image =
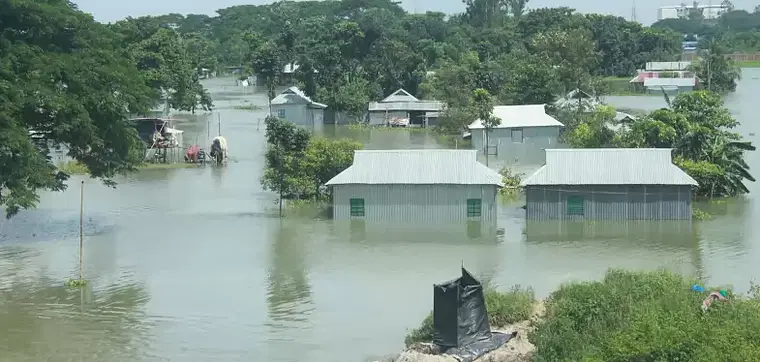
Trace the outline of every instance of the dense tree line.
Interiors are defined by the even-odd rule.
[[[742,52],[755,53],[760,52],[760,5],[756,6],[753,12],[733,8],[729,1],[724,1],[732,10],[715,19],[706,19],[701,11],[694,10],[689,12],[689,17],[681,19],[664,19],[653,24],[652,28],[671,30],[684,35],[690,40],[699,40],[701,48],[706,48],[709,41],[718,40],[731,52]]]
[[[102,178],[107,182],[116,174],[134,170],[143,158],[143,146],[128,119],[132,114],[143,114],[160,103],[163,97],[168,97],[172,108],[191,111],[212,106],[210,98],[199,83],[196,69],[200,63],[191,56],[178,32],[158,26],[149,26],[138,20],[130,20],[109,26],[98,23],[91,16],[80,11],[68,0],[2,0],[0,4],[0,204],[9,216],[37,203],[39,190],[62,190],[69,175],[56,168],[49,157],[48,146],[59,144],[66,145],[70,155],[86,167],[93,177]]]

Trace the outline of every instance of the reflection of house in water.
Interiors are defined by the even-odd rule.
[[[497,214],[496,197],[498,188],[503,185],[501,175],[477,161],[477,150],[388,150],[384,151],[355,151],[354,164],[325,184],[333,188],[333,211],[335,220],[351,220],[372,223],[394,222],[400,224],[459,224],[464,226],[467,221],[488,226],[496,223]]]
[[[526,195],[526,217],[533,220],[582,220],[586,219],[609,220],[692,220],[691,202],[692,196],[692,187],[697,185],[696,181],[672,163],[672,149],[546,149],[546,164],[523,182]]]
[[[542,149],[557,148],[560,129],[565,126],[545,112],[545,104],[531,105],[495,106],[492,115],[501,119],[500,124],[489,131],[488,136],[488,147],[495,147],[500,158],[519,159],[530,158],[530,155],[542,155]],[[481,120],[477,120],[468,126],[472,140],[472,147],[477,150],[485,152],[486,133]],[[489,151],[490,155],[495,152]]]
[[[527,220],[525,227],[526,242],[535,242],[576,241],[599,240],[613,242],[617,240],[621,242],[636,241],[636,243],[662,244],[673,247],[681,247],[690,248],[694,246],[697,238],[696,231],[693,223],[688,220],[646,221],[616,221],[580,222],[552,220]]]
[[[270,318],[275,321],[293,321],[300,317],[306,319],[308,312],[305,306],[311,303],[311,287],[309,283],[305,257],[302,240],[297,230],[292,227],[281,225],[279,231],[272,240],[271,255],[269,259],[271,263],[268,273],[268,282],[267,301]]]
[[[371,102],[368,108],[370,125],[389,125],[395,123],[414,126],[426,126],[431,125],[428,118],[429,115],[433,120],[433,124],[437,122],[439,112],[444,109],[444,105],[441,101],[427,100],[419,100],[404,89],[399,89],[384,99],[378,102]]]
[[[313,101],[300,90],[296,87],[291,87],[286,90],[274,98],[271,102],[272,115],[301,126],[306,126],[317,132],[323,128],[324,120],[324,110],[328,107],[324,104]]]

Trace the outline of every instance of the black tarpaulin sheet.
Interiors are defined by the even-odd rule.
[[[460,278],[434,286],[434,299],[433,322],[435,334],[434,341],[446,354],[453,355],[465,362],[469,362],[506,343],[513,336],[504,334],[491,332],[485,302],[482,284],[463,267]]]

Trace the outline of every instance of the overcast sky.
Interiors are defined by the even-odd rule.
[[[241,0],[126,0],[74,0],[82,10],[93,14],[96,19],[102,22],[111,22],[130,16],[158,15],[168,13],[190,13],[214,15],[216,10],[236,5],[252,4],[259,5],[269,1]],[[583,12],[605,13],[630,18],[634,0],[530,0],[529,8],[568,6]],[[402,0],[403,6],[410,12],[440,11],[451,13],[464,11],[462,1],[458,0]],[[680,4],[682,0],[635,0],[637,20],[646,24],[656,21],[657,9],[661,6]],[[752,10],[756,5],[760,4],[760,0],[732,0],[737,9]],[[722,0],[701,0],[701,4],[719,4]],[[692,1],[683,1],[690,4]]]

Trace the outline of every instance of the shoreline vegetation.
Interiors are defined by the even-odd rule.
[[[610,269],[600,281],[565,283],[543,300],[535,300],[532,289],[515,286],[503,293],[487,287],[485,293],[490,322],[493,330],[509,333],[517,332],[517,336],[501,347],[481,357],[478,361],[522,361],[526,362],[581,361],[692,361],[697,362],[720,361],[760,361],[760,340],[754,337],[760,325],[760,287],[752,285],[747,295],[736,295],[730,288],[723,286],[694,291],[692,287],[703,283],[665,270],[644,272]],[[430,355],[436,348],[430,344],[433,338],[432,312],[404,338],[407,348],[401,353],[382,362],[421,361],[456,361],[441,355]],[[711,291],[727,290],[727,303],[713,303],[705,312],[701,309],[703,301]]]
[[[149,170],[178,169],[200,167],[196,164],[192,163],[177,163],[173,164],[155,163],[146,163],[137,166],[138,171]],[[89,172],[86,166],[76,161],[69,161],[67,162],[56,164],[56,168],[61,171],[70,175],[87,175]]]

